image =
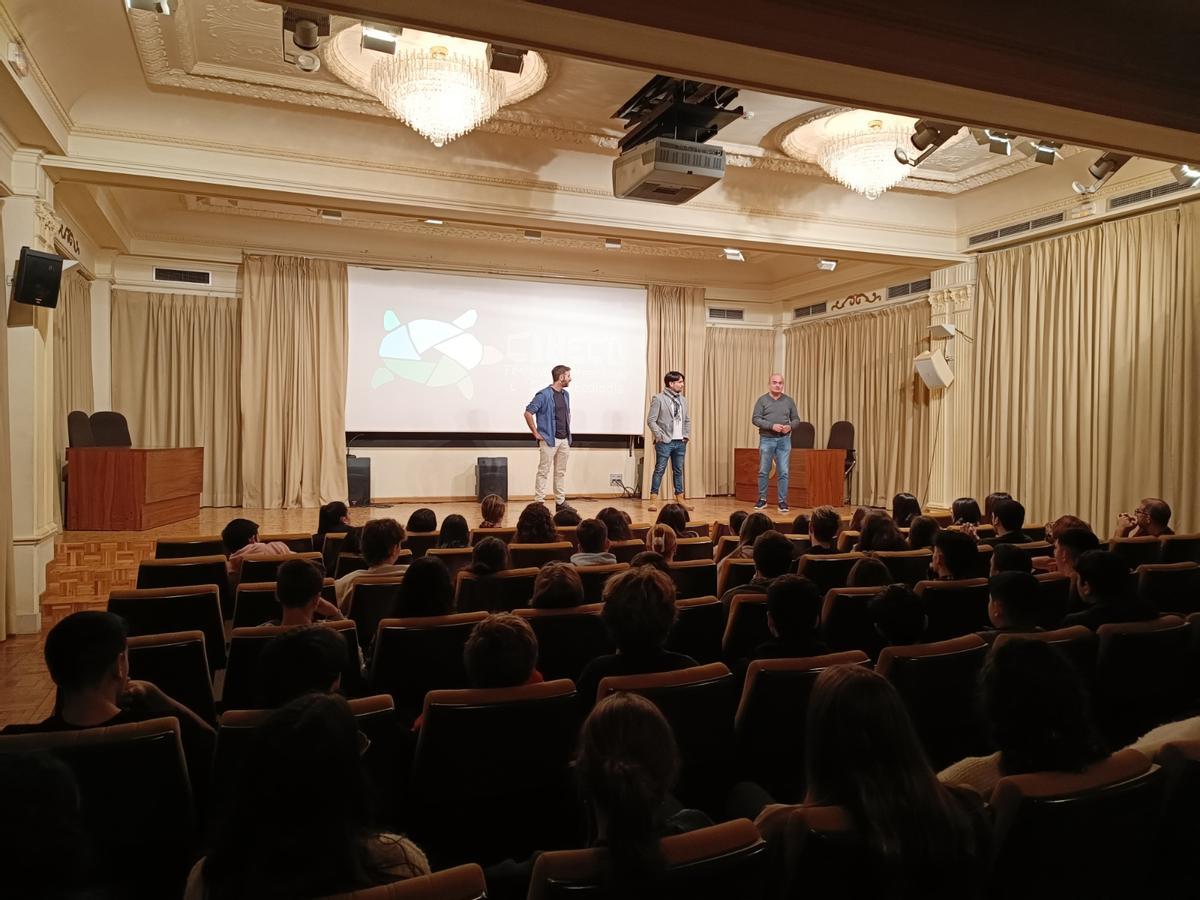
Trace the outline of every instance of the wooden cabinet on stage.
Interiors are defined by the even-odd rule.
[[[98,531],[141,531],[198,516],[203,479],[203,447],[155,449],[108,447],[78,447],[67,449],[69,484],[66,529],[71,530]]]
[[[845,451],[840,449],[792,449],[790,455],[790,468],[787,500],[791,508],[810,508],[822,505],[841,506],[843,501]],[[734,456],[735,497],[739,500],[752,503],[758,500],[758,472],[760,456],[758,448],[735,448]],[[774,505],[778,498],[777,478],[772,470],[766,498],[769,504]]]

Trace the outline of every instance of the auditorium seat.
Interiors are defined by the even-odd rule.
[[[880,587],[849,588],[841,587],[828,590],[825,594],[821,613],[820,626],[823,641],[832,650],[861,650],[874,659],[884,644],[884,640],[875,629],[868,607],[870,600],[879,593]]]
[[[798,534],[787,534],[788,539],[793,543],[793,559],[794,563],[798,564],[799,559],[811,550],[812,546],[812,542],[810,536],[806,534],[802,535]]]
[[[205,636],[201,631],[192,630],[169,633],[150,634],[128,638],[129,675],[131,679],[148,681],[210,723],[216,723],[215,706],[211,676],[208,661],[206,657]]]
[[[210,583],[180,587],[168,587],[110,591],[106,610],[125,619],[129,636],[161,634],[198,630],[204,635],[208,666],[212,672],[225,667],[226,661],[224,625],[221,612],[219,587]]]
[[[401,610],[403,576],[389,575],[374,576],[362,576],[353,582],[345,598],[346,617],[355,622],[364,652],[371,654],[380,622],[385,619],[399,617]]]
[[[923,601],[927,617],[925,640],[931,641],[943,640],[991,628],[988,612],[989,595],[987,578],[918,582],[914,591]]]
[[[322,543],[321,550],[325,572],[332,575],[336,573],[339,554],[340,554],[348,536],[348,532],[331,532],[326,534]]]
[[[672,561],[668,564],[669,572],[675,585],[678,598],[701,597],[715,594],[717,587],[717,567],[710,559],[679,562]]]
[[[706,536],[704,537],[690,537],[678,539],[675,560],[681,562],[697,560],[712,561],[714,552],[712,541]]]
[[[611,541],[610,550],[619,562],[629,563],[635,556],[646,549],[643,539],[632,538],[634,539],[618,541]]]
[[[343,553],[339,552],[336,557],[336,561],[333,576],[336,580],[341,578],[353,571],[365,570],[369,567],[362,555],[358,553]]]
[[[762,824],[763,835],[772,849],[772,859],[779,861],[780,890],[776,897],[834,897],[857,898],[888,897],[895,889],[894,876],[889,866],[880,862],[878,855],[866,842],[844,807],[795,805],[771,811],[769,819]],[[911,885],[911,892],[903,896],[922,897],[922,885]]]
[[[738,688],[735,678],[723,663],[713,663],[696,667],[660,673],[604,677],[598,685],[597,701],[611,693],[629,691],[646,696],[658,706],[673,728],[681,756],[681,770],[676,794],[684,805],[714,811],[722,804],[732,780],[732,727]]]
[[[677,617],[666,642],[666,649],[690,656],[701,664],[719,661],[721,654],[721,643],[725,619],[725,609],[717,597],[711,596],[675,599]]]
[[[574,552],[578,552],[579,547],[578,543],[577,526],[555,526],[555,530],[560,541],[565,541],[571,544]]]
[[[1038,584],[1039,599],[1037,625],[1047,629],[1055,629],[1060,625],[1069,608],[1071,585],[1071,577],[1058,572],[1035,573]]]
[[[217,586],[219,595],[221,612],[224,619],[231,619],[233,611],[233,597],[226,568],[227,560],[223,555],[147,560],[142,560],[139,565],[136,587],[142,589],[193,586]]]
[[[406,803],[412,814],[411,837],[440,860],[454,863],[471,860],[487,865],[508,858],[520,860],[541,849],[578,846],[583,837],[576,824],[580,821],[570,767],[580,724],[580,709],[573,682],[562,679],[530,685],[499,689],[432,690],[425,696]]]
[[[257,583],[275,581],[277,570],[283,563],[298,560],[303,560],[311,563],[322,569],[323,575],[323,558],[321,553],[311,552],[274,555],[250,555],[243,558],[240,580]]]
[[[418,876],[349,893],[326,896],[318,900],[487,900],[487,886],[483,871],[477,864],[471,863],[434,872],[429,875]]]
[[[753,781],[766,789],[777,802],[799,803],[804,797],[805,767],[805,729],[809,697],[817,676],[828,667],[836,665],[869,665],[868,657],[860,651],[851,651],[804,658],[754,660],[749,663],[734,721],[735,754],[737,777]]]
[[[751,559],[730,558],[722,562],[718,568],[718,579],[717,594],[724,597],[725,592],[733,588],[748,585],[755,575],[755,562]]]
[[[426,694],[429,690],[466,688],[468,683],[463,658],[465,643],[474,625],[488,616],[486,612],[479,611],[432,617],[387,619],[380,622],[368,677],[369,691],[373,694],[386,693],[392,696],[402,723],[411,722],[420,712]]]
[[[104,897],[181,897],[188,870],[198,855],[198,837],[191,785],[184,759],[177,718],[169,717],[122,725],[57,732],[0,736],[0,753],[52,753],[70,768],[78,786],[83,827],[94,848],[100,876],[88,886]]]
[[[851,569],[858,560],[865,558],[865,554],[851,551],[834,554],[809,554],[802,557],[799,562],[798,573],[814,582],[823,593],[835,588],[845,587]]]
[[[1162,771],[1138,751],[1127,749],[1096,763],[1079,773],[1046,772],[1003,777],[992,792],[991,803],[995,818],[991,895],[1006,900],[1081,897],[1111,898],[1144,896],[1162,800],[1164,781]]]
[[[1090,691],[1094,683],[1096,675],[1096,663],[1098,643],[1096,633],[1085,626],[1077,625],[1058,629],[1020,633],[1009,632],[998,634],[992,644],[992,653],[997,648],[1012,640],[1034,640],[1052,644],[1068,657],[1075,666]]]
[[[714,555],[714,561],[718,563],[735,550],[739,544],[741,538],[737,535],[727,535],[720,536],[715,544]]]
[[[538,671],[548,680],[563,678],[577,680],[584,667],[595,657],[614,652],[613,642],[601,617],[604,603],[595,602],[580,606],[556,609],[519,608],[512,612],[529,623],[538,639]]]
[[[232,624],[234,628],[259,626],[280,619],[283,611],[276,597],[276,581],[247,583],[243,581],[238,584],[235,594],[235,606]],[[322,598],[336,605],[334,579],[327,577],[323,581]]]
[[[1175,741],[1164,744],[1158,751],[1153,761],[1163,769],[1166,801],[1158,830],[1156,842],[1161,871],[1166,867],[1178,868],[1178,881],[1175,896],[1182,896],[1194,886],[1194,873],[1189,866],[1177,866],[1177,862],[1190,858],[1200,844],[1200,816],[1195,815],[1200,806],[1200,741]]]
[[[976,578],[989,578],[992,558],[994,550],[991,544],[981,543],[977,545],[977,551],[978,555],[974,561],[969,577]]]
[[[425,555],[441,560],[449,572],[451,583],[455,583],[459,572],[469,567],[472,563],[472,548],[431,548]]]
[[[173,559],[189,557],[224,555],[224,546],[220,535],[189,538],[157,539],[155,545],[155,559]]]
[[[458,612],[507,612],[520,607],[527,607],[532,597],[534,584],[538,571],[536,567],[508,569],[492,575],[480,576],[468,571],[459,572],[455,607]]]
[[[1185,562],[1189,561],[1200,563],[1200,534],[1196,533],[1169,535],[1160,537],[1160,560],[1164,563]]]
[[[987,644],[976,635],[971,634],[944,641],[907,646],[888,646],[881,651],[876,666],[878,672],[893,683],[903,700],[934,768],[938,770],[962,758],[982,752],[983,746],[975,713],[975,694],[978,673],[987,653]]]
[[[904,551],[873,551],[867,555],[877,558],[886,565],[894,581],[914,587],[918,582],[929,579],[932,553],[928,548]]]
[[[401,546],[410,551],[413,559],[423,557],[431,549],[436,547],[440,538],[440,529],[430,532],[407,532]]]
[[[501,527],[497,528],[477,528],[472,530],[470,544],[473,546],[488,537],[495,537],[507,544],[512,542],[515,536],[516,531],[516,527]]]
[[[517,569],[524,568],[539,568],[549,562],[554,561],[569,562],[574,551],[570,542],[566,541],[559,542],[527,544],[513,542],[509,544],[510,555],[512,566]]]
[[[1192,692],[1187,681],[1190,632],[1188,625],[1179,617],[1169,615],[1150,621],[1101,625],[1097,630],[1096,711],[1102,730],[1116,746],[1129,742],[1152,727],[1182,714],[1186,711]]]
[[[693,532],[698,537],[707,539],[712,542],[713,523],[708,521],[687,521],[685,530]]]
[[[1138,595],[1141,600],[1160,613],[1173,613],[1185,616],[1200,610],[1200,564],[1185,561],[1173,563],[1143,564],[1136,569]]]
[[[861,531],[847,529],[839,532],[836,546],[839,553],[845,553],[853,551],[859,540]]]
[[[619,562],[614,564],[575,567],[583,586],[585,603],[597,603],[601,601],[604,587],[607,582],[612,576],[629,569],[628,563]]]
[[[629,529],[632,537],[644,543],[647,534],[651,526],[649,523],[629,523]]]
[[[316,549],[313,542],[313,536],[309,533],[279,533],[275,534],[260,534],[259,538],[262,543],[278,542],[286,544],[293,553],[312,553]]]
[[[767,601],[765,593],[737,593],[731,599],[726,624],[722,640],[722,656],[725,661],[733,663],[750,656],[758,645],[772,638],[767,621]]]
[[[660,844],[666,867],[659,881],[643,886],[637,896],[654,897],[660,900],[725,900],[736,897],[740,900],[758,900],[763,897],[768,880],[766,846],[753,823],[745,819],[738,819],[683,834],[663,838]],[[602,888],[601,849],[549,851],[540,855],[534,866],[527,900],[565,900],[606,896]]]
[[[981,523],[975,527],[976,538],[981,542],[986,542],[995,538],[995,529],[993,525]]]
[[[265,646],[277,636],[292,630],[294,626],[259,626],[234,629],[229,643],[229,659],[221,701],[222,709],[256,709],[262,707],[258,683],[258,664]],[[333,621],[321,626],[338,631],[347,644],[346,666],[341,678],[341,691],[348,696],[360,696],[363,692],[363,680],[359,664],[359,641],[354,623],[349,619]]]
[[[1135,570],[1139,565],[1159,563],[1161,558],[1161,540],[1157,537],[1151,536],[1137,537],[1116,538],[1109,541],[1108,549],[1122,558],[1130,570]]]

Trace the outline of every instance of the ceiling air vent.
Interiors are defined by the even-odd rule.
[[[998,229],[998,237],[1002,238],[1030,231],[1030,223],[1029,221],[1007,226]]]
[[[175,269],[155,267],[154,272],[154,281],[175,282],[204,285],[211,285],[211,272],[206,271]]]
[[[1189,189],[1192,185],[1173,181],[1163,185],[1112,198],[1108,201],[1107,210],[1118,209]]]
[[[827,310],[827,304],[824,302],[794,309],[794,319],[804,318],[825,313]]]
[[[929,291],[931,286],[931,279],[928,278],[916,281],[910,283],[910,293],[920,293]]]
[[[1060,212],[1030,220],[1025,222],[1016,223],[996,229],[970,236],[967,245],[972,246],[1025,233],[1059,223],[1064,222],[1064,214]]]
[[[1035,229],[1064,222],[1064,214],[1060,212],[1050,215],[1035,219],[1030,222],[1030,228]]]
[[[740,321],[744,319],[744,310],[735,308],[718,308],[714,307],[709,309],[709,318],[714,319],[735,320]]]
[[[970,236],[968,241],[969,245],[974,245],[997,239],[999,231],[993,230],[991,231]]]

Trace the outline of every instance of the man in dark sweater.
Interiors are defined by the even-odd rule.
[[[790,461],[791,431],[800,425],[800,418],[792,398],[783,393],[784,379],[782,374],[776,373],[770,376],[769,392],[761,396],[755,403],[752,418],[753,424],[759,429],[760,441],[760,463],[758,477],[758,499],[755,510],[765,509],[769,477],[773,460],[778,481],[778,509],[782,512],[788,511],[787,494]]]
[[[817,631],[823,600],[822,593],[815,583],[799,575],[786,574],[774,580],[767,590],[768,626],[773,639],[759,645],[751,655],[755,659],[797,658],[822,655],[829,650],[819,639]]]
[[[1013,499],[1003,499],[996,502],[992,511],[992,520],[995,530],[995,537],[988,542],[994,545],[1000,543],[1011,543],[1018,544],[1029,543],[1032,539],[1022,530],[1025,518],[1025,510],[1022,504]]]
[[[1082,554],[1075,566],[1079,596],[1085,606],[1083,610],[1069,614],[1063,619],[1062,626],[1083,625],[1095,631],[1101,624],[1142,621],[1155,618],[1157,612],[1138,598],[1127,564],[1118,554],[1102,550],[1091,550]]]

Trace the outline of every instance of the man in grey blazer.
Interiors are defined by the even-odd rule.
[[[684,491],[683,470],[686,445],[690,437],[690,416],[686,399],[683,395],[685,380],[683,374],[677,371],[669,371],[664,377],[665,390],[652,397],[647,422],[653,437],[656,460],[649,497],[652,505],[658,498],[662,478],[665,472],[668,460],[671,461],[676,500],[690,510],[693,506],[687,505]],[[648,507],[652,512],[658,508],[655,504]]]

